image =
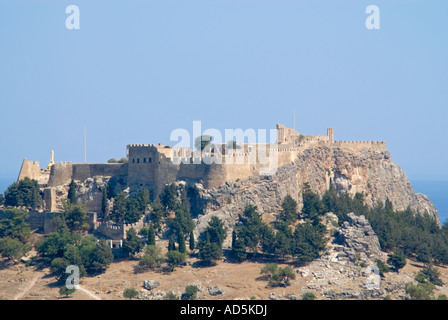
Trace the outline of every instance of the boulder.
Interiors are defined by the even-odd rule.
[[[218,295],[223,293],[220,287],[218,286],[214,286],[212,287],[208,287],[209,294],[213,296]]]
[[[154,280],[144,280],[143,287],[144,288],[147,290],[151,290],[159,286],[161,284],[158,281]]]

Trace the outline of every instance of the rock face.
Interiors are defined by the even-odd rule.
[[[386,290],[388,284],[381,280],[376,262],[377,259],[385,261],[387,256],[381,250],[379,242],[369,223],[365,217],[349,213],[347,219],[339,229],[328,240],[327,249],[319,258],[308,265],[295,271],[308,280],[303,292],[312,292],[324,299],[332,300],[361,299],[381,299],[393,290],[397,291],[404,290],[404,286]],[[335,217],[332,213],[326,213],[323,221],[334,221]],[[328,232],[334,228],[333,224],[326,223]]]
[[[332,182],[338,192],[346,192],[353,195],[357,192],[363,192],[368,205],[373,206],[379,201],[384,203],[387,198],[391,201],[395,210],[403,210],[408,207],[423,214],[427,213],[436,219],[440,224],[437,211],[429,199],[424,195],[415,193],[403,170],[396,164],[392,162],[389,152],[370,148],[365,148],[360,150],[342,149],[336,146],[315,146],[304,150],[295,160],[280,167],[274,175],[262,176],[255,175],[243,181],[228,181],[223,185],[209,189],[203,188],[201,184],[189,185],[195,192],[192,201],[200,210],[195,231],[196,236],[208,225],[209,219],[213,216],[219,217],[227,228],[229,234],[224,245],[228,245],[231,239],[230,234],[235,224],[246,205],[256,205],[259,212],[267,217],[274,217],[280,210],[282,201],[287,194],[293,197],[298,203],[300,209],[302,205],[302,199],[300,193],[305,183],[309,184],[312,190],[322,196]],[[78,185],[77,193],[82,203],[86,203],[88,211],[100,212],[101,206],[102,190],[110,178],[98,176],[82,181],[76,181]],[[68,185],[57,187],[56,192],[57,202],[60,206],[68,193]],[[178,184],[186,183],[178,180]]]
[[[223,221],[229,235],[238,219],[240,214],[242,214],[246,205],[256,205],[260,214],[276,214],[279,210],[285,196],[289,194],[296,200],[300,202],[298,198],[299,187],[296,176],[297,170],[296,166],[292,164],[287,164],[277,170],[276,175],[266,176],[254,176],[246,180],[234,182],[230,181],[214,189],[204,189],[197,185],[198,195],[203,206],[203,210],[205,214],[198,217],[195,232],[198,235],[208,224],[209,219],[215,215]],[[231,238],[232,237],[228,236],[223,245],[228,245]]]
[[[152,290],[158,287],[161,284],[157,281],[153,280],[144,280],[143,287],[144,288],[147,290]]]
[[[300,209],[302,200],[299,195],[305,183],[309,184],[312,190],[322,196],[328,188],[330,183],[334,184],[338,192],[346,192],[352,195],[358,192],[364,192],[366,202],[369,206],[373,206],[379,201],[384,204],[386,199],[390,200],[396,210],[404,210],[409,206],[414,210],[423,214],[429,214],[440,223],[437,211],[434,206],[425,195],[415,193],[403,170],[396,164],[391,161],[389,152],[366,148],[361,150],[343,150],[337,147],[320,146],[308,149],[298,156],[293,163],[288,163],[277,170],[276,174],[269,176],[255,176],[243,181],[229,181],[219,187],[211,189],[205,189],[198,185],[197,203],[201,203],[204,215],[199,216],[196,231],[198,233],[205,228],[211,216],[218,216],[228,228],[232,229],[239,216],[247,204],[256,205],[260,213],[275,215],[280,209],[284,197],[288,194],[297,200]]]
[[[378,259],[382,259],[382,254],[380,244],[378,239],[370,224],[364,216],[357,216],[353,213],[349,213],[346,220],[336,234],[335,239],[339,244],[339,246],[333,246],[338,252],[337,257],[338,261],[349,261],[354,263],[357,261],[361,261],[367,264],[373,264]]]
[[[297,181],[300,186],[308,182],[313,190],[321,195],[327,190],[330,180],[335,186],[337,191],[347,192],[353,195],[357,192],[364,192],[367,204],[373,206],[380,200],[383,204],[388,197],[392,203],[395,210],[405,210],[409,205],[413,210],[423,213],[427,213],[438,219],[438,213],[434,206],[425,195],[415,193],[403,170],[396,164],[391,161],[391,157],[389,151],[380,151],[373,149],[365,148],[360,151],[342,149],[335,147],[317,147],[306,150],[296,158],[295,163],[297,170]]]

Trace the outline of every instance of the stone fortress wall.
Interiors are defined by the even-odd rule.
[[[181,180],[189,182],[201,182],[205,188],[212,188],[220,185],[230,180],[234,181],[238,179],[243,180],[257,174],[265,174],[287,163],[294,161],[298,154],[311,147],[324,145],[353,150],[360,150],[367,148],[382,151],[386,150],[386,142],[378,141],[334,141],[332,128],[327,129],[327,135],[303,135],[293,129],[277,124],[277,144],[242,144],[236,149],[229,149],[224,145],[214,145],[212,149],[202,153],[189,148],[174,148],[170,146],[149,144],[129,144],[126,151],[128,163],[88,163],[54,162],[52,158],[48,167],[44,169],[40,169],[38,161],[30,161],[24,159],[18,180],[28,177],[37,180],[41,186],[51,188],[68,184],[73,180],[83,181],[90,177],[97,176],[111,177],[116,176],[126,176],[128,185],[148,185],[157,195],[166,184]]]
[[[54,188],[70,184],[71,180],[82,181],[96,176],[109,177],[124,177],[128,186],[147,186],[156,194],[160,193],[166,184],[182,180],[188,183],[201,183],[207,189],[219,186],[228,181],[245,180],[252,176],[270,174],[283,165],[293,162],[305,150],[314,146],[330,146],[350,150],[361,150],[365,148],[381,151],[386,151],[386,142],[378,141],[334,141],[334,134],[332,128],[327,129],[327,135],[304,135],[292,129],[277,123],[277,144],[239,144],[236,149],[228,148],[225,144],[215,145],[203,152],[196,151],[190,148],[174,148],[170,146],[149,144],[129,144],[126,148],[128,163],[88,163],[54,162],[53,150],[49,165],[44,169],[40,169],[38,161],[29,161],[24,159],[18,180],[28,177],[32,179],[36,179],[44,190],[44,197],[45,209],[50,212],[56,209]],[[113,238],[126,233],[126,227],[109,226],[104,224],[98,228]],[[101,207],[101,194],[97,194],[88,205],[88,210],[94,211]]]

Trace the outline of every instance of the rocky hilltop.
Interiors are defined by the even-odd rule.
[[[244,180],[229,181],[217,187],[207,189],[200,183],[190,183],[178,180],[177,185],[187,185],[195,191],[191,199],[201,212],[196,220],[197,226],[195,230],[196,236],[200,233],[212,216],[218,216],[226,225],[229,235],[245,205],[255,205],[266,218],[273,218],[280,210],[282,201],[287,194],[293,197],[301,209],[302,203],[301,192],[305,184],[309,185],[312,191],[322,196],[332,182],[339,193],[346,192],[353,195],[358,192],[364,194],[364,199],[369,206],[373,206],[378,202],[385,203],[386,199],[390,200],[395,210],[404,210],[408,207],[421,214],[427,214],[434,218],[440,223],[437,211],[427,196],[414,192],[413,188],[406,175],[399,165],[393,162],[388,151],[373,148],[353,149],[325,145],[308,148],[299,153],[294,160],[278,168],[273,175],[254,175]],[[82,181],[76,181],[78,186],[77,194],[82,203],[87,203],[87,209],[91,211],[97,211],[101,209],[102,190],[107,184],[110,178],[105,176],[95,176]],[[63,200],[67,198],[68,184],[56,188],[57,207],[61,209]],[[133,193],[132,187],[126,191]],[[125,184],[120,189],[127,188]]]
[[[198,186],[198,203],[202,205],[205,214],[199,217],[197,232],[201,231],[211,216],[217,216],[224,221],[229,228],[233,228],[238,215],[243,212],[245,206],[249,204],[257,206],[260,213],[275,215],[280,210],[283,199],[288,194],[297,200],[300,209],[303,201],[299,195],[306,183],[310,185],[312,191],[322,196],[332,182],[338,192],[346,192],[352,195],[358,192],[363,193],[368,206],[373,206],[379,201],[384,204],[387,198],[391,201],[395,210],[403,210],[408,207],[421,214],[428,214],[436,219],[440,223],[437,210],[426,195],[415,193],[405,173],[396,163],[392,162],[389,152],[366,148],[353,151],[336,147],[321,146],[307,149],[292,162],[280,167],[275,174],[268,176],[255,176],[243,181],[229,181],[225,184],[213,189],[205,189]]]

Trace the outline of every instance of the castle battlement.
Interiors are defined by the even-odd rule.
[[[54,165],[59,166],[65,166],[74,164],[71,162],[73,161],[57,161],[59,162],[54,162],[53,166]]]
[[[189,147],[174,147],[160,144],[130,144],[126,146],[127,163],[120,164],[98,163],[73,163],[69,161],[53,162],[53,153],[50,161],[51,165],[46,171],[46,179],[41,179],[44,173],[39,167],[39,162],[24,160],[19,178],[29,177],[33,179],[39,179],[48,187],[54,187],[68,184],[72,180],[83,181],[88,178],[96,176],[113,177],[121,176],[128,186],[137,185],[146,185],[156,194],[162,190],[165,185],[180,180],[203,184],[206,189],[218,186],[230,180],[246,179],[255,174],[262,174],[296,160],[297,156],[309,148],[324,146],[342,148],[352,151],[356,151],[368,148],[379,151],[386,151],[386,145],[384,141],[334,141],[334,133],[332,128],[327,128],[327,135],[305,135],[298,132],[294,129],[277,124],[277,143],[238,143],[235,147],[227,144],[211,144],[205,151],[199,151]]]
[[[374,149],[380,151],[386,151],[386,143],[383,141],[335,141],[333,144],[334,146],[342,148],[346,148],[351,149],[360,150],[364,148],[369,148]]]

